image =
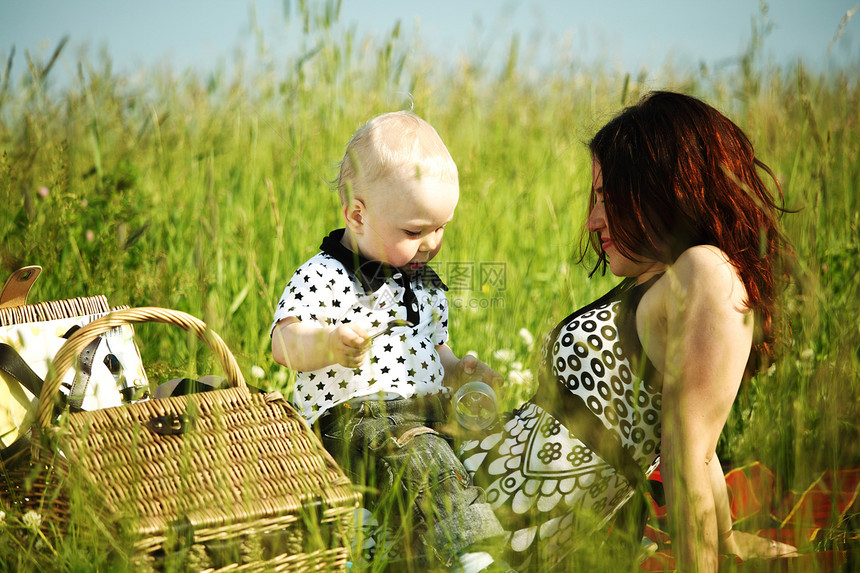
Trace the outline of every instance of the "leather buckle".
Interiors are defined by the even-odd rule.
[[[174,414],[166,414],[168,415],[158,416],[149,420],[146,424],[149,429],[156,434],[165,436],[182,434],[193,428],[193,420],[189,415],[185,414],[178,415]]]

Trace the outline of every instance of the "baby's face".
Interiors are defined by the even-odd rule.
[[[397,175],[373,183],[364,198],[365,210],[363,218],[363,231],[356,236],[360,252],[366,257],[384,262],[413,273],[435,257],[441,247],[445,225],[452,220],[459,196],[458,182],[445,182],[433,177],[405,177]]]

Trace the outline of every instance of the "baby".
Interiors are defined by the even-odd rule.
[[[278,303],[271,332],[273,358],[278,362],[299,372],[292,401],[320,433],[324,444],[356,482],[378,489],[384,498],[393,495],[413,509],[409,516],[426,548],[424,557],[468,573],[505,567],[475,545],[505,534],[481,491],[473,485],[447,439],[435,429],[445,423],[450,390],[459,386],[466,377],[477,377],[496,384],[500,376],[470,355],[459,360],[447,344],[448,308],[444,284],[428,264],[440,250],[445,227],[453,218],[459,195],[458,169],[441,139],[429,123],[406,111],[378,115],[358,129],[347,146],[337,181],[346,228],[334,231],[322,240],[321,251],[297,269]]]

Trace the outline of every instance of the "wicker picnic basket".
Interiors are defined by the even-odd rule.
[[[29,287],[41,271],[40,267],[27,267],[16,272],[7,283],[0,298],[0,331],[5,327],[22,327],[36,323],[101,315],[111,310],[106,297],[101,295],[60,300],[46,301],[34,304],[26,304]],[[0,468],[14,465],[17,459],[29,457],[29,434],[26,429],[30,416],[25,406],[13,400],[12,392],[7,388],[0,388],[0,406],[3,416],[0,422],[0,432],[4,437],[1,442],[3,447]],[[5,438],[12,428],[21,433],[20,437],[11,444],[6,443]],[[5,479],[0,485],[0,500],[4,497],[4,488],[10,486]],[[26,284],[19,288],[16,283],[24,283],[26,279]],[[17,288],[12,288],[12,296],[9,296],[10,285]],[[21,401],[25,401],[27,395],[19,397]],[[0,342],[4,339],[4,334],[0,333]],[[5,369],[0,366],[0,370],[6,373]],[[6,425],[11,424],[11,428]]]
[[[48,522],[67,529],[69,517],[67,489],[72,485],[84,489],[90,504],[108,521],[128,530],[134,540],[131,554],[136,570],[169,568],[214,571],[345,571],[353,514],[361,497],[297,412],[279,394],[250,391],[233,356],[220,337],[193,316],[177,311],[158,308],[134,308],[113,312],[81,328],[62,346],[46,379],[38,407],[32,450],[26,491],[19,488],[13,498],[0,501],[19,505],[19,509],[40,508]],[[149,401],[95,411],[64,414],[57,420],[54,407],[60,380],[89,341],[118,325],[156,321],[181,327],[205,341],[219,359],[231,388]]]

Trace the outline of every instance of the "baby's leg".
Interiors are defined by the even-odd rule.
[[[398,483],[403,496],[411,502],[422,541],[429,551],[445,564],[450,565],[456,556],[488,541],[501,537],[505,533],[490,506],[486,501],[483,490],[473,485],[469,475],[445,438],[432,431],[422,431],[405,440],[401,437],[383,458],[388,467],[384,470],[390,473]]]

